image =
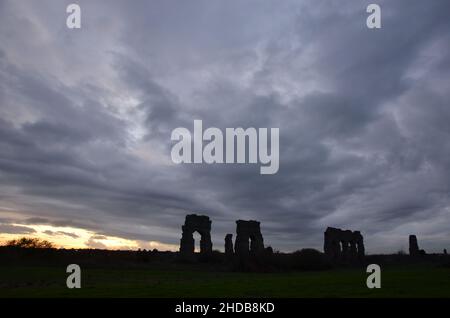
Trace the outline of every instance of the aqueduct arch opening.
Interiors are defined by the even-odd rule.
[[[241,256],[249,255],[250,253],[255,254],[259,253],[264,251],[264,246],[263,237],[261,233],[260,226],[260,222],[252,220],[249,221],[239,220],[236,222],[237,226],[236,230],[235,253]]]
[[[182,237],[180,241],[180,253],[184,256],[188,257],[193,256],[195,251],[195,247],[194,232],[199,233],[201,238],[200,241],[200,254],[206,255],[212,253],[211,230],[211,222],[208,216],[192,214],[185,217],[185,223],[182,227]]]
[[[330,260],[335,261],[348,261],[363,260],[365,253],[364,242],[363,237],[360,231],[343,230],[335,228],[328,227],[324,234],[324,253]]]

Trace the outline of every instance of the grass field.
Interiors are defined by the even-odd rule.
[[[371,290],[366,287],[366,279],[367,275],[363,269],[334,270],[317,272],[274,273],[242,273],[187,271],[147,269],[108,269],[88,268],[82,270],[82,289],[67,289],[65,283],[67,275],[64,268],[50,267],[0,267],[0,297],[450,297],[450,268],[411,267],[382,269],[382,289]]]

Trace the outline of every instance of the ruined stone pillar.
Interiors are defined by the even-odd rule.
[[[230,256],[234,254],[234,251],[232,237],[234,235],[230,234],[227,234],[225,237],[225,254],[228,256]]]
[[[200,243],[200,253],[203,254],[208,254],[212,253],[212,245],[211,236],[210,232],[203,232],[199,234],[201,235]]]
[[[333,251],[332,255],[332,259],[337,260],[335,259],[340,259],[342,256],[342,251],[340,242],[337,238],[332,240],[332,251]]]
[[[349,259],[349,249],[350,251],[349,241],[345,240],[343,240],[341,241],[342,247],[342,259],[345,260]]]
[[[241,256],[246,256],[251,253],[256,254],[260,253],[264,251],[264,246],[263,237],[261,233],[260,227],[260,223],[253,220],[247,221],[241,220],[236,221],[237,226],[236,230],[235,253]],[[250,239],[251,243],[249,244]]]
[[[420,253],[419,249],[416,235],[410,235],[409,238],[409,254],[412,256],[416,256],[420,255]]]
[[[329,257],[331,257],[332,253],[331,237],[330,239],[329,234],[327,231],[328,229],[324,232],[324,245],[323,250],[324,248],[324,254]]]
[[[350,258],[353,260],[357,259],[358,257],[357,244],[355,240],[352,240],[350,243]]]
[[[365,253],[364,240],[362,234],[359,232],[361,231],[354,231],[353,234],[356,245],[357,251],[357,257],[360,261],[361,260],[365,257]]]
[[[184,224],[182,227],[182,237],[180,241],[180,253],[186,256],[193,254],[194,254],[195,244],[193,236],[193,234]]]
[[[336,260],[341,258],[341,246],[340,242],[341,238],[340,236],[341,234],[341,230],[335,228],[329,227],[328,227],[324,233],[324,252],[328,259],[332,260]]]

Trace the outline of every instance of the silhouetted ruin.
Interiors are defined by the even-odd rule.
[[[236,221],[236,237],[233,243],[233,234],[226,234],[224,240],[225,252],[212,251],[211,232],[211,221],[208,216],[192,214],[186,216],[182,231],[182,235],[179,252],[136,250],[138,251],[122,250],[78,249],[43,248],[36,245],[12,245],[0,246],[0,264],[7,266],[18,264],[50,265],[75,263],[84,266],[110,266],[128,268],[143,265],[158,268],[167,265],[181,270],[186,263],[195,263],[195,268],[207,270],[255,272],[274,272],[298,270],[324,270],[336,267],[345,266],[357,267],[365,264],[398,265],[429,263],[450,268],[450,260],[445,249],[443,253],[435,253],[425,254],[425,250],[420,250],[415,234],[409,236],[410,254],[418,257],[413,257],[401,252],[389,255],[365,255],[364,241],[361,232],[328,227],[324,233],[324,253],[312,248],[303,248],[291,253],[275,251],[269,246],[265,247],[263,237],[261,233],[260,222],[253,220],[248,221],[240,220]],[[198,232],[201,237],[200,242],[200,253],[196,254],[193,232]]]
[[[250,254],[256,254],[260,253],[264,251],[264,243],[260,228],[260,222],[252,220],[249,221],[239,220],[236,222],[237,226],[236,230],[235,253],[239,256],[246,256]]]
[[[205,255],[212,253],[211,230],[211,222],[208,216],[192,214],[185,217],[185,223],[182,227],[182,237],[180,241],[180,253],[183,257],[188,258],[193,257],[195,250],[195,243],[193,235],[194,232],[198,232],[201,236],[200,243],[200,254]]]
[[[419,254],[419,249],[417,241],[417,239],[416,235],[410,235],[409,238],[409,254],[412,256],[418,256]]]
[[[419,249],[418,243],[416,235],[410,235],[409,238],[409,252],[410,256],[419,256],[424,255],[426,254],[425,250],[421,249]]]
[[[232,239],[233,235],[231,234],[227,234],[225,237],[225,254],[228,256],[232,256],[234,253],[233,243]]]
[[[360,231],[343,230],[335,228],[328,227],[324,233],[324,252],[328,259],[332,261],[347,261],[352,262],[357,260],[361,260],[364,258],[365,252],[363,237]]]

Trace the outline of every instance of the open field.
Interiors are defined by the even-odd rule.
[[[82,269],[82,289],[67,289],[65,285],[66,278],[65,267],[8,267],[0,266],[0,297],[450,297],[450,269],[420,266],[393,267],[382,270],[382,288],[377,290],[369,290],[365,284],[367,275],[363,269],[346,269],[312,272],[270,273],[209,272],[190,270],[130,269],[114,269],[92,268]]]

